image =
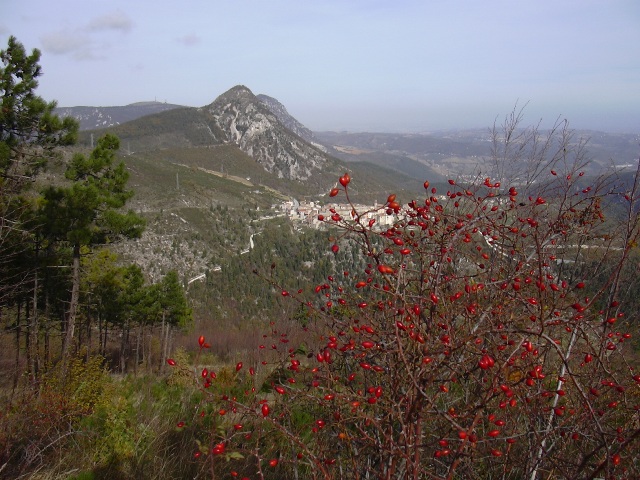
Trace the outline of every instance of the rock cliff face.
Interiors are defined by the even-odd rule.
[[[255,97],[272,112],[284,126],[300,137],[309,142],[313,140],[313,134],[311,131],[289,114],[285,106],[276,99],[272,97],[262,94],[260,94]]]
[[[315,147],[326,153],[328,151],[326,147],[320,143],[311,130],[306,127],[295,118],[291,116],[283,104],[276,99],[260,93],[257,97],[271,112],[275,114],[278,119],[284,126],[297,135]]]
[[[327,162],[327,155],[317,147],[312,145],[284,125],[275,113],[262,102],[245,86],[236,86],[220,96],[211,104],[202,108],[212,120],[219,131],[223,133],[225,143],[233,143],[263,166],[268,171],[276,174],[281,178],[303,181],[312,176],[314,171],[320,170]]]

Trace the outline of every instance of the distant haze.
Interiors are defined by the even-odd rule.
[[[180,105],[203,106],[237,83],[280,100],[291,114],[312,130],[424,131],[441,129],[487,127],[515,107],[527,105],[524,115],[528,123],[552,124],[559,116],[568,119],[572,127],[640,133],[640,3],[636,0],[540,0],[533,2],[454,0],[325,0],[314,2],[283,0],[233,2],[188,0],[182,2],[113,0],[108,2],[30,0],[3,0],[0,5],[0,47],[5,49],[8,36],[13,34],[29,49],[41,49],[43,73],[38,94],[63,106],[113,106],[154,99]]]

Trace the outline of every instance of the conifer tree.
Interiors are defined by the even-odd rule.
[[[167,273],[161,282],[152,286],[151,297],[156,311],[154,317],[161,321],[161,347],[163,354],[160,366],[164,366],[164,359],[168,354],[170,335],[172,328],[179,327],[188,327],[192,320],[192,310],[188,305],[183,286],[180,284],[178,276],[176,272],[172,270]]]
[[[6,49],[0,52],[0,279],[0,301],[5,301],[16,288],[24,284],[26,275],[23,269],[16,270],[12,265],[12,260],[23,255],[29,250],[31,229],[26,224],[33,210],[33,203],[28,193],[36,175],[46,167],[48,161],[60,155],[60,148],[75,143],[79,124],[72,118],[61,119],[53,114],[56,102],[47,102],[35,94],[41,70],[39,63],[40,53],[36,48],[28,55],[23,45],[11,35]]]
[[[35,94],[41,70],[39,63],[40,52],[34,49],[29,55],[17,38],[10,36],[6,50],[0,51],[0,307],[15,305],[19,313],[24,306],[27,330],[26,335],[27,356],[31,378],[35,379],[39,365],[38,342],[39,338],[38,297],[42,281],[40,277],[42,244],[36,232],[38,225],[34,222],[35,196],[31,187],[39,173],[44,170],[50,160],[60,156],[62,147],[75,143],[79,124],[72,118],[61,119],[54,114],[55,102],[47,102]],[[22,317],[17,313],[14,324],[16,335],[16,365],[19,365]],[[15,373],[17,382],[19,371],[17,367]]]
[[[72,183],[63,187],[51,186],[43,190],[42,218],[46,225],[46,230],[55,238],[68,242],[72,250],[72,287],[63,346],[63,356],[69,353],[73,339],[78,312],[80,288],[80,261],[83,248],[110,243],[121,238],[135,238],[140,236],[144,228],[144,220],[132,211],[126,212],[120,211],[133,194],[126,186],[128,179],[128,173],[123,162],[114,164],[119,146],[118,137],[108,134],[99,139],[96,147],[88,157],[78,153],[73,158],[67,168],[65,176]]]

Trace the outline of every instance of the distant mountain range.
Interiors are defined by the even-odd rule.
[[[322,143],[316,135],[289,114],[284,106],[274,98],[265,95],[255,96],[247,87],[238,85],[219,96],[210,104],[199,108],[177,107],[140,117],[134,120],[106,128],[119,137],[124,153],[162,156],[171,151],[173,157],[183,163],[190,163],[183,159],[198,157],[197,166],[209,170],[225,170],[230,173],[235,168],[237,174],[254,179],[259,178],[261,183],[285,194],[296,196],[325,193],[345,171],[362,170],[361,178],[367,182],[368,190],[354,190],[354,195],[371,197],[379,191],[402,190],[419,191],[425,178],[441,179],[440,175],[424,163],[407,158],[399,162],[368,162],[365,157],[340,159],[341,152],[330,145]],[[211,150],[221,146],[232,147],[233,160],[222,161]],[[81,140],[87,145],[105,129],[82,130]],[[65,109],[66,114],[76,115],[72,109]],[[378,168],[372,168],[372,163],[376,163]],[[253,160],[248,163],[243,157]],[[210,149],[207,154],[202,148]]]
[[[98,107],[87,106],[65,107],[60,107],[55,110],[56,114],[64,117],[69,116],[74,117],[78,120],[81,130],[85,130],[106,128],[128,122],[141,117],[177,108],[185,108],[179,105],[151,101],[149,102],[140,102],[131,104],[124,106]]]
[[[155,152],[165,149],[193,149],[232,145],[255,162],[255,166],[278,179],[328,186],[327,181],[318,180],[328,175],[340,176],[337,160],[329,156],[325,151],[310,143],[286,127],[280,118],[295,125],[295,120],[288,116],[284,107],[279,110],[280,117],[274,113],[245,86],[236,86],[221,95],[212,104],[199,108],[174,108],[150,115],[143,116],[126,123],[113,126],[107,129],[119,137],[127,153]],[[85,142],[88,135],[100,134],[100,131],[84,131]],[[258,170],[250,174],[254,177],[260,174]],[[301,133],[304,127],[300,126]]]
[[[73,116],[79,120],[81,130],[100,129],[128,124],[120,134],[130,149],[167,148],[200,146],[232,142],[266,169],[284,178],[299,180],[309,179],[316,172],[322,170],[325,161],[322,154],[353,164],[363,162],[377,165],[415,179],[426,177],[438,180],[444,177],[472,176],[483,169],[483,160],[489,156],[491,147],[489,129],[434,132],[427,134],[407,134],[368,132],[313,132],[289,114],[285,106],[276,99],[262,94],[255,96],[245,86],[236,86],[218,97],[211,105],[199,108],[193,108],[158,102],[142,102],[120,107],[73,107],[59,108],[55,111],[62,116]],[[638,158],[640,138],[636,135],[616,134],[588,131],[578,131],[575,136],[589,138],[588,151],[592,161],[591,169],[594,173],[612,164],[619,166],[634,164]],[[282,134],[286,131],[296,139],[290,139]],[[300,156],[305,157],[300,163],[295,158]],[[154,116],[164,112],[166,117]]]

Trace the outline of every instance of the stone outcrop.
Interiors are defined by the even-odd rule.
[[[323,167],[327,161],[327,156],[322,150],[310,143],[283,124],[275,113],[262,102],[245,86],[236,86],[220,96],[211,104],[202,108],[215,124],[217,130],[223,132],[225,142],[235,144],[270,172],[281,178],[302,181],[306,180]]]

